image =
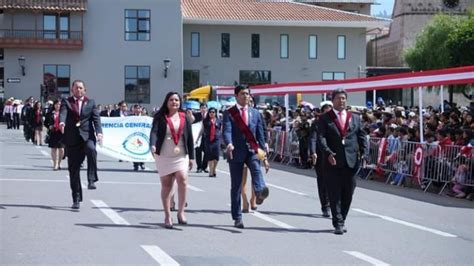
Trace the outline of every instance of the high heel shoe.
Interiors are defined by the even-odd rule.
[[[167,223],[166,220],[165,218],[164,227],[167,229],[173,229],[173,224],[171,220],[169,221],[171,222]]]
[[[187,225],[188,224],[187,220],[183,219],[182,219],[178,216],[177,215],[178,223],[178,224],[183,225]]]

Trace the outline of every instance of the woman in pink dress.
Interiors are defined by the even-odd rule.
[[[184,214],[184,210],[186,202],[186,192],[188,175],[188,171],[192,168],[194,157],[194,144],[191,126],[192,122],[181,109],[182,100],[180,96],[177,92],[169,92],[166,96],[160,110],[155,114],[150,135],[150,149],[154,155],[157,169],[160,176],[161,184],[161,198],[165,215],[164,226],[168,229],[172,229],[173,225],[170,208],[170,203],[174,181],[176,180],[178,188],[178,209],[177,218],[179,224],[188,224]]]

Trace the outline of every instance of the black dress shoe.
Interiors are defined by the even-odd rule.
[[[208,173],[210,172],[207,170],[203,170],[203,172]]]
[[[342,235],[344,233],[342,228],[339,226],[337,227],[335,227],[334,234],[338,235]]]
[[[342,229],[344,233],[347,233],[347,229],[346,226],[343,226]]]
[[[201,169],[197,169],[196,173],[201,173],[203,171]]]
[[[92,190],[96,189],[96,185],[92,182],[88,183],[88,189],[90,190]]]
[[[79,201],[74,201],[71,207],[73,209],[79,209],[80,208],[80,204]]]
[[[244,225],[241,219],[237,220],[235,220],[234,223],[234,227],[242,229],[244,229]]]
[[[261,190],[263,191],[255,192],[256,196],[256,203],[257,205],[261,205],[266,198],[267,198],[269,194],[269,190],[268,187],[265,187]]]
[[[248,208],[246,209],[242,209],[242,213],[249,213],[249,209]]]
[[[330,216],[329,212],[327,211],[329,210],[322,210],[322,216],[326,218],[329,218]]]
[[[144,164],[140,164],[140,166],[141,170],[145,170],[145,165]]]
[[[138,171],[138,166],[134,166],[133,169],[134,171]]]
[[[255,207],[251,207],[251,210],[256,211],[257,209],[256,205]]]

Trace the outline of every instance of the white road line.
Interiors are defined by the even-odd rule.
[[[307,194],[293,190],[289,189],[283,187],[268,183],[265,183],[270,187],[274,187],[274,188],[289,192],[295,194],[303,196],[307,196]]]
[[[225,174],[230,175],[230,172],[222,170],[216,169],[216,172],[224,173]]]
[[[188,183],[187,188],[189,188],[191,190],[198,192],[202,192],[205,191],[201,189],[193,186],[189,184]]]
[[[34,147],[38,149],[41,149],[41,146],[35,145]]]
[[[389,264],[384,262],[369,256],[360,252],[354,251],[342,251],[357,258],[365,261],[373,265],[382,266],[387,266],[391,264]]]
[[[116,224],[121,225],[130,225],[129,223],[116,212],[109,207],[106,203],[101,200],[91,200],[92,203],[97,207],[111,220]]]
[[[181,265],[177,262],[157,246],[153,245],[141,245],[142,248],[156,261],[161,265],[174,266],[176,266]]]
[[[17,178],[13,179],[5,178],[1,178],[0,181],[23,181],[40,182],[67,182],[66,180],[62,180],[48,179],[19,179]]]
[[[377,214],[360,209],[356,208],[352,208],[352,210],[365,214],[372,216],[378,217],[382,219],[396,223],[397,223],[410,227],[429,232],[442,236],[447,237],[456,237],[458,236],[449,233],[434,229],[430,228],[424,226],[401,220],[387,216]]]
[[[257,211],[253,211],[255,212],[249,213],[252,215],[268,222],[285,229],[292,230],[296,229],[296,227],[290,225],[272,218]]]

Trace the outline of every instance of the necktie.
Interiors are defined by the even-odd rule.
[[[77,101],[78,109],[78,113],[81,114],[82,107],[82,103],[83,99],[82,98],[78,98]]]
[[[247,125],[248,124],[247,119],[246,108],[241,108],[241,114],[243,122]]]
[[[210,142],[213,142],[215,139],[215,121],[212,121],[211,119],[210,124],[211,122],[210,131]]]
[[[343,116],[343,112],[341,111],[339,111],[339,122],[342,128],[343,126],[344,128],[345,122],[345,120]]]

